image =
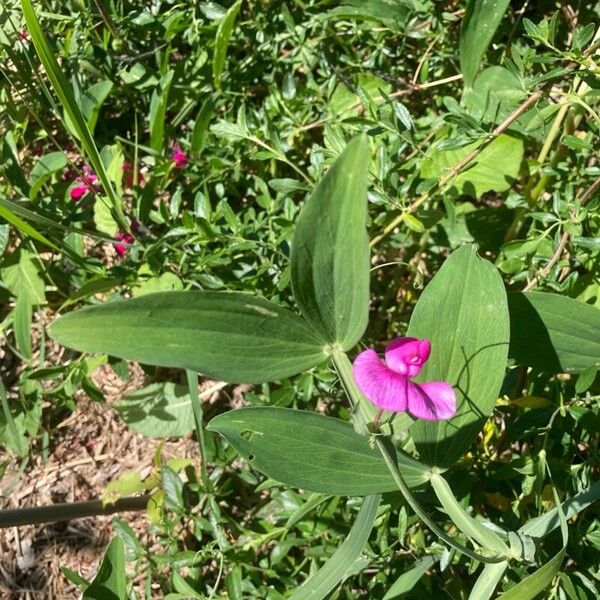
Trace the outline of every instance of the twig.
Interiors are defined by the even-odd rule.
[[[484,147],[500,135],[515,121],[521,116],[534,104],[541,98],[544,92],[541,90],[537,90],[527,99],[488,135],[484,139],[480,145],[457,163],[431,188],[418,197],[413,203],[389,224],[384,228],[383,232],[374,238],[370,243],[371,248],[385,237],[399,225],[404,219],[406,214],[411,213],[428,200],[430,199],[434,192],[441,190],[469,164],[473,159],[477,157]]]
[[[566,230],[562,235],[557,248],[554,254],[545,267],[540,270],[524,288],[522,292],[529,292],[539,281],[547,276],[554,265],[558,262],[561,257],[569,238],[569,234]]]
[[[378,96],[373,98],[374,103],[409,95],[415,92],[438,86],[451,82],[459,80],[463,78],[463,74],[457,74],[437,80],[421,84],[411,85],[406,89],[399,90],[391,93],[386,96]],[[331,120],[334,117],[327,117],[298,128],[298,131],[302,132],[321,127]],[[362,106],[362,101],[358,101],[342,112],[346,113],[350,112]]]
[[[566,231],[564,231],[559,242],[557,249],[547,264],[535,274],[531,281],[527,284],[523,290],[524,292],[528,292],[536,286],[538,282],[547,277],[550,271],[560,259],[569,240],[570,234]],[[600,189],[600,177],[580,196],[580,206],[584,206],[594,193]]]
[[[117,500],[114,504],[104,505],[101,500],[94,500],[85,502],[63,503],[40,507],[0,510],[0,528],[54,522],[101,515],[110,515],[118,512],[141,511],[146,509],[150,496],[144,495],[137,497],[130,497]]]

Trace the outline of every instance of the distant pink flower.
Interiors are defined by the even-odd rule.
[[[126,255],[127,251],[127,247],[125,244],[129,244],[133,243],[134,239],[132,235],[126,232],[118,232],[114,235],[116,240],[124,242],[124,244],[115,244],[114,245],[115,250],[118,255],[122,257]]]
[[[358,355],[353,364],[353,374],[358,387],[369,400],[379,408],[395,412],[408,411],[412,416],[427,420],[435,420],[448,419],[456,414],[456,397],[452,386],[445,382],[437,382],[415,383],[410,379],[417,376],[428,359],[431,351],[431,344],[429,340],[409,337],[400,337],[389,343],[385,351],[385,364],[373,349],[367,349]]]
[[[124,162],[122,166],[122,170],[124,175],[124,181],[126,186],[131,188],[134,184],[134,180],[133,165],[128,162]],[[144,179],[143,175],[140,169],[138,167],[137,180],[138,185],[142,184]]]
[[[29,40],[30,39],[28,31],[24,30],[20,30],[18,34],[19,35],[19,39],[24,42]]]
[[[78,201],[89,191],[94,191],[96,188],[95,184],[97,180],[95,173],[91,170],[89,166],[85,165],[83,167],[83,175],[78,176],[75,180],[78,184],[73,187],[70,192],[70,196],[73,201]]]
[[[178,144],[174,144],[172,152],[171,157],[173,161],[176,168],[184,168],[188,161],[188,158],[185,152],[181,148]]]

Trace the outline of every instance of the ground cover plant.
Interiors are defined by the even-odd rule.
[[[151,469],[130,471],[107,484],[89,504],[18,509],[4,491],[3,527],[112,512],[144,511],[144,531],[134,530],[120,513],[113,520],[113,535],[95,575],[61,570],[84,598],[359,598],[444,597],[462,599],[595,598],[600,576],[600,529],[597,516],[600,337],[598,106],[599,6],[586,3],[434,2],[412,0],[211,2],[2,0],[0,12],[1,79],[0,281],[3,294],[0,435],[3,475],[25,472],[51,452],[59,424],[75,410],[82,393],[135,432],[156,440]],[[135,366],[143,375],[139,388],[108,404],[94,376],[100,366],[127,378]],[[199,459],[163,458],[161,440],[195,436]],[[244,384],[236,402],[225,400],[236,384]],[[223,392],[220,403],[208,406],[206,397]]]

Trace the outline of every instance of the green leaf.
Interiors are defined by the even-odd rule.
[[[230,382],[254,383],[281,379],[313,367],[326,359],[325,342],[297,315],[273,303],[241,293],[215,292],[164,292],[87,308],[67,314],[54,322],[49,329],[50,335],[61,344],[85,352],[103,353],[148,364],[194,370],[212,378]]]
[[[179,277],[173,273],[169,272],[165,272],[159,276],[151,277],[147,279],[141,279],[138,285],[132,288],[132,295],[136,297],[159,292],[183,290],[183,283]]]
[[[227,412],[212,419],[208,425],[208,429],[219,433],[225,437],[244,459],[249,461],[253,467],[270,477],[287,485],[319,493],[338,495],[365,495],[396,490],[396,485],[379,452],[370,443],[369,437],[357,434],[351,424],[344,421],[310,412],[277,407],[251,407]],[[428,468],[398,450],[398,465],[409,486],[416,487],[425,483],[429,477]]]
[[[343,580],[348,569],[360,556],[363,548],[366,544],[374,524],[381,497],[380,495],[370,495],[365,498],[355,521],[347,537],[327,562],[308,580],[304,583],[291,595],[289,600],[322,600]]]
[[[152,149],[158,152],[162,151],[164,143],[164,134],[166,113],[169,93],[172,81],[175,71],[169,70],[160,80],[157,87],[154,91],[151,98],[148,118],[150,129],[150,145]]]
[[[446,421],[416,421],[410,430],[422,459],[429,465],[450,466],[463,455],[493,410],[505,372],[509,338],[509,323],[506,296],[502,280],[496,269],[490,262],[479,257],[474,246],[466,245],[453,253],[446,261],[420,297],[413,312],[408,331],[409,336],[430,339],[432,346],[431,355],[417,381],[445,381],[454,386],[457,399],[457,415]]]
[[[388,590],[382,600],[397,600],[412,590],[414,587],[423,576],[435,563],[434,557],[429,555],[416,562],[414,567],[401,575],[396,580]]]
[[[125,557],[127,561],[135,560],[135,559],[144,555],[144,547],[138,538],[135,532],[128,523],[115,517],[112,521],[112,526],[115,532],[121,539],[123,541],[125,553]]]
[[[291,262],[293,291],[296,302],[307,321],[333,344],[337,344],[344,350],[352,348],[361,337],[366,327],[368,319],[370,265],[368,239],[366,228],[367,204],[367,175],[369,158],[367,136],[361,135],[352,140],[319,183],[302,210],[297,220],[293,237]]]
[[[498,563],[490,563],[485,565],[474,585],[469,596],[469,600],[489,600],[492,596],[499,582],[502,578],[508,566],[508,562],[502,562]]]
[[[86,119],[90,132],[94,132],[102,105],[112,90],[113,84],[111,80],[105,80],[91,86],[82,96],[81,101],[81,109],[83,114]]]
[[[459,56],[461,69],[464,79],[465,87],[469,88],[472,86],[484,55],[496,31],[509,4],[510,0],[469,0],[461,26],[459,42]]]
[[[194,421],[193,408],[187,386],[182,386],[168,382],[166,383],[155,383],[135,391],[120,399],[114,406],[120,416],[132,430],[148,437],[179,437],[187,435],[194,430]],[[212,395],[216,391],[224,386],[219,382],[200,394],[200,398]]]
[[[179,574],[176,570],[173,570],[172,577],[174,587],[178,593],[182,595],[181,597],[188,599],[190,598],[203,600],[204,596],[200,595],[191,585],[187,583],[183,576]]]
[[[600,367],[600,310],[583,302],[554,294],[538,292],[519,293],[514,292],[508,294],[511,328],[510,350],[509,355],[519,363],[531,366],[541,371],[579,373],[592,366]]]
[[[523,155],[523,140],[504,134],[499,136],[483,149],[474,160],[452,180],[451,186],[460,194],[466,194],[477,198],[489,191],[501,192],[510,189],[518,174]],[[455,150],[443,150],[433,149],[423,162],[421,169],[421,177],[428,179],[439,179],[475,148],[478,142]]]
[[[106,551],[98,571],[94,579],[86,589],[83,595],[83,600],[122,600],[127,598],[127,584],[125,570],[125,556],[123,543],[120,537],[116,536],[110,543]]]
[[[121,475],[116,479],[111,481],[107,484],[102,492],[101,497],[103,504],[110,504],[115,502],[119,499],[139,492],[146,491],[152,488],[156,485],[156,481],[152,477],[143,481],[138,471],[127,471]]]
[[[562,547],[557,554],[541,567],[499,596],[497,600],[532,600],[550,584],[559,571],[565,556],[568,539],[568,531],[565,516],[555,488],[552,488],[558,517],[560,523],[562,538]],[[518,531],[523,534],[523,527]]]
[[[32,305],[30,299],[27,294],[19,295],[15,305],[14,322],[14,332],[17,349],[26,360],[30,360],[32,355],[31,335],[32,313]]]
[[[45,286],[43,281],[38,272],[38,268],[34,262],[32,254],[24,249],[19,249],[13,254],[6,258],[0,270],[0,277],[3,284],[15,297],[27,299],[30,304],[37,305],[45,303]]]
[[[596,366],[593,365],[583,370],[577,379],[575,386],[576,393],[581,394],[585,393],[592,385],[595,381],[598,370]]]
[[[172,469],[166,465],[162,465],[160,470],[162,487],[165,494],[165,502],[168,507],[178,510],[183,510],[184,506],[183,495],[183,482],[177,473]]]
[[[342,5],[317,16],[320,20],[333,19],[353,19],[380,22],[389,22],[390,24],[401,23],[405,23],[410,14],[410,4],[403,2],[390,2],[387,0],[347,0]]]
[[[221,89],[221,79],[228,47],[236,18],[242,4],[242,0],[238,0],[235,4],[233,4],[219,24],[216,35],[215,42],[215,48],[213,58],[213,76],[215,88]]]
[[[498,123],[510,114],[522,101],[526,94],[520,81],[513,73],[504,67],[492,66],[482,71],[477,77],[472,90],[465,91],[464,102],[470,115],[478,120],[488,123]]]
[[[119,229],[118,223],[115,220],[112,215],[110,207],[103,197],[97,197],[94,199],[93,210],[93,219],[97,230],[111,237],[115,236]]]
[[[558,510],[555,508],[546,513],[530,520],[519,529],[520,533],[539,539],[543,538],[560,525]],[[588,507],[592,504],[600,499],[600,482],[596,482],[588,488],[563,502],[561,506],[566,518],[569,519]]]
[[[40,157],[31,171],[29,197],[32,201],[36,197],[44,183],[55,174],[65,168],[67,164],[67,158],[63,152],[52,152]]]
[[[191,142],[191,152],[199,152],[203,149],[208,130],[208,127],[216,106],[216,99],[215,95],[210,95],[203,103],[196,117],[192,133]]]
[[[10,226],[6,223],[0,223],[0,256],[3,255],[7,245],[10,233]]]

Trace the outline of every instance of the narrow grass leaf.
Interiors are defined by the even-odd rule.
[[[14,332],[17,348],[19,352],[25,360],[30,360],[32,356],[31,331],[32,317],[32,302],[26,293],[18,297],[15,304],[14,323]]]
[[[203,102],[197,115],[192,132],[191,143],[191,148],[192,152],[199,152],[203,149],[208,131],[208,127],[216,106],[216,99],[214,95],[211,95]]]
[[[242,4],[242,0],[238,0],[227,12],[221,21],[218,27],[215,40],[215,46],[213,58],[213,77],[215,88],[220,90],[221,86],[221,80],[228,47],[236,18]]]
[[[397,600],[403,597],[410,592],[423,576],[436,562],[434,557],[429,555],[416,562],[414,567],[401,575],[396,580],[388,590],[382,600]]]
[[[160,80],[157,87],[152,94],[148,119],[150,128],[150,143],[152,150],[159,152],[163,150],[164,142],[165,120],[169,94],[172,80],[175,72],[170,69]]]
[[[16,215],[6,204],[8,201],[4,201],[0,198],[0,217],[4,218],[9,223],[23,234],[32,238],[50,248],[56,251],[60,251],[60,249],[32,226],[28,223]]]
[[[521,533],[537,539],[541,539],[560,526],[560,520],[557,508],[554,508],[546,513],[530,520],[519,529]],[[563,502],[561,506],[566,519],[573,517],[600,499],[600,481],[595,483],[585,490]]]
[[[486,564],[476,581],[469,596],[469,600],[488,600],[492,597],[499,582],[502,578],[508,567],[508,562],[500,562],[502,563]]]
[[[121,203],[113,188],[85,118],[80,109],[68,80],[58,63],[38,20],[35,8],[30,0],[21,0],[24,17],[37,53],[57,95],[73,126],[80,140],[87,157],[99,178],[104,190],[108,197],[116,218],[124,229],[128,230],[129,226],[123,213]]]
[[[353,563],[360,557],[362,550],[366,544],[374,524],[381,498],[381,495],[371,495],[365,497],[363,504],[347,537],[327,562],[307,581],[290,596],[290,600],[322,600],[343,580],[344,576]]]

